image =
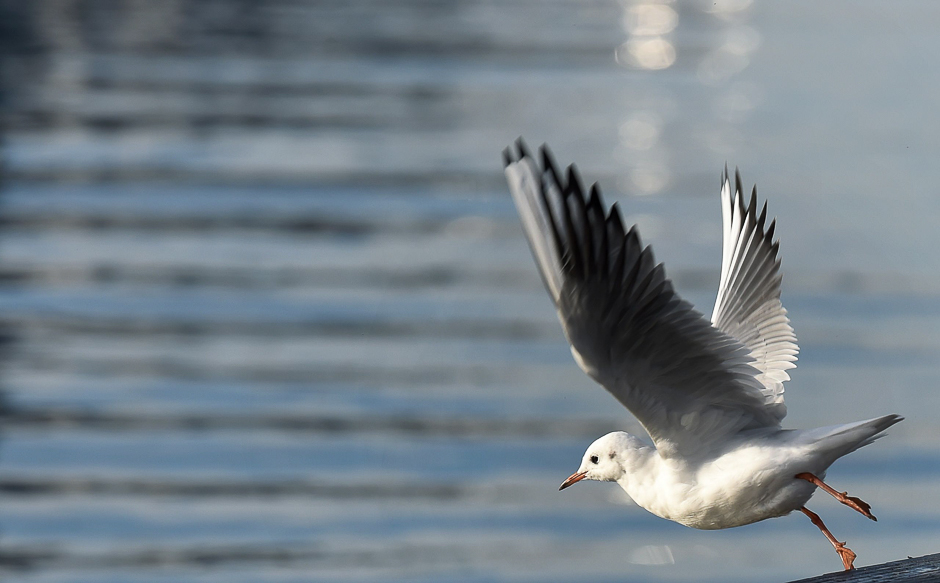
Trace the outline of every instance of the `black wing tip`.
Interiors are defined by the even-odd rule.
[[[611,206],[609,210],[608,216],[609,218],[614,217],[622,222],[621,213],[619,207],[619,202],[615,201]]]
[[[599,186],[596,182],[591,185],[589,192],[588,208],[599,212],[601,217],[605,217],[605,210],[603,198]]]
[[[752,190],[747,209],[750,216],[752,220],[756,221],[757,217],[757,195],[756,184]]]
[[[505,168],[512,164],[520,161],[528,154],[528,148],[523,137],[519,136],[515,141],[502,150],[502,156]]]
[[[507,167],[526,158],[536,161],[536,157],[532,153],[528,145],[523,137],[519,136],[511,145],[506,147],[502,152],[504,167]],[[556,181],[560,183],[560,174],[553,154],[550,148],[547,144],[543,143],[538,149],[542,170],[551,172]]]
[[[591,271],[609,264],[608,248],[611,243],[607,230],[612,222],[617,224],[613,232],[621,238],[617,248],[634,245],[639,254],[645,256],[646,261],[653,262],[652,250],[648,247],[644,248],[635,224],[624,234],[624,222],[620,206],[616,201],[606,210],[601,188],[596,182],[586,189],[576,163],[568,165],[564,172],[560,171],[552,151],[546,143],[538,147],[538,157],[534,156],[521,135],[501,153],[506,167],[527,158],[541,166],[541,173],[550,175],[554,179],[562,201],[568,200],[556,209],[544,201],[548,212],[553,215],[556,210],[560,212],[560,216],[550,216],[554,240],[565,270],[576,276],[585,276]],[[574,221],[587,221],[595,228],[601,228],[602,240],[595,241],[590,237],[582,241]],[[605,251],[605,257],[594,257],[596,243]],[[594,264],[601,259],[601,266]],[[727,164],[725,171],[727,178]]]
[[[625,234],[622,217],[620,212],[618,203],[614,202],[611,206],[606,217],[606,222],[609,228],[614,228],[619,234],[619,238],[622,240]],[[623,242],[621,241],[617,241],[618,244]]]
[[[753,185],[748,203],[744,204],[744,195],[743,182],[739,168],[736,166],[734,171],[735,185],[735,190],[730,194],[740,196],[741,210],[745,213],[754,215],[755,220],[759,214],[766,214],[767,202],[765,199],[760,213],[757,212],[757,203],[758,199],[757,184]],[[730,177],[728,164],[726,161],[722,175],[722,188],[726,182],[730,182]]]
[[[762,230],[766,220],[768,204],[766,200],[764,200],[761,210],[758,217],[758,224]],[[754,193],[756,198],[756,187],[755,185]]]
[[[549,172],[556,184],[561,185],[561,177],[553,153],[546,143],[541,145],[540,151],[543,170]]]
[[[505,168],[513,164],[516,160],[513,159],[513,154],[509,146],[503,149],[502,153],[503,163]]]
[[[639,235],[638,230],[636,225],[632,225],[628,230],[624,238],[629,239],[628,244],[637,248],[642,248],[642,241]]]
[[[566,176],[567,182],[567,192],[578,195],[583,202],[584,198],[584,190],[581,178],[576,165],[572,163],[567,168]]]
[[[534,159],[523,137],[521,136],[515,140],[515,145],[519,154],[520,159],[528,157]]]

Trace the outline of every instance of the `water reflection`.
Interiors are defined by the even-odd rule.
[[[655,107],[631,110],[621,123],[618,131],[620,143],[616,155],[629,169],[625,180],[619,185],[623,190],[640,195],[661,193],[668,185],[670,180],[669,150],[662,142],[666,116],[665,103],[657,98]],[[657,72],[669,69],[677,62],[677,50],[672,37],[680,21],[680,15],[670,2],[660,2],[645,0],[624,0],[622,4],[623,9],[622,26],[628,38],[616,51],[616,62],[631,70]]]
[[[701,145],[728,158],[742,138],[735,127],[746,121],[763,100],[763,91],[758,84],[740,79],[763,41],[760,32],[748,23],[751,16],[751,2],[747,0],[677,4],[668,1],[640,0],[623,0],[622,5],[622,27],[628,39],[616,49],[616,61],[628,71],[633,87],[656,87],[656,93],[644,97],[642,108],[629,103],[618,128],[619,145],[614,155],[625,167],[619,185],[622,190],[638,195],[654,195],[668,191],[674,184],[674,153],[688,142],[701,140]],[[672,83],[653,83],[638,75],[662,75],[674,80],[676,68],[691,71],[699,85],[695,88],[684,87],[680,95]],[[699,41],[692,41],[683,28],[684,22],[690,28],[705,25],[714,41],[703,46]],[[677,124],[696,127],[690,136],[688,129],[680,133],[671,130]],[[682,101],[686,109],[677,112],[674,105]]]
[[[639,69],[652,70],[661,70],[672,66],[676,59],[676,51],[672,43],[661,37],[646,38],[646,36],[629,40],[620,47],[616,54],[617,61]]]
[[[623,145],[632,150],[649,150],[657,144],[662,133],[663,118],[655,112],[643,110],[632,113],[621,125],[619,129],[620,140]]]
[[[671,6],[661,3],[638,2],[634,3],[624,2],[623,29],[629,36],[627,41],[618,48],[615,54],[617,62],[624,66],[646,70],[660,70],[668,68],[676,62],[676,49],[668,36],[678,25],[679,15]]]
[[[720,84],[740,73],[750,64],[750,55],[759,48],[761,41],[761,36],[756,30],[748,26],[738,25],[730,25],[723,33],[724,40],[720,45],[708,52],[698,65],[697,72],[697,77],[703,84],[712,86]]]
[[[641,565],[668,565],[675,564],[675,559],[671,548],[667,545],[644,545],[630,551],[628,559],[630,563]]]

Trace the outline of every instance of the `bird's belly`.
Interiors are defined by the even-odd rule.
[[[815,486],[803,480],[795,479],[796,470],[788,463],[755,468],[751,465],[742,464],[737,466],[731,464],[734,460],[724,460],[687,477],[684,481],[676,480],[674,476],[667,476],[662,482],[671,486],[653,489],[651,495],[643,499],[636,499],[637,503],[654,514],[693,528],[706,530],[730,528],[785,515],[803,506],[815,492]]]
[[[688,506],[685,513],[674,518],[675,521],[693,528],[707,530],[730,528],[786,515],[804,505],[813,494],[814,488],[810,483],[801,484],[791,476],[788,484],[781,484],[776,488],[764,490],[755,487],[741,489],[731,492],[720,492],[703,496],[707,500],[696,506]]]

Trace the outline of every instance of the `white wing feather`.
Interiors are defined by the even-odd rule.
[[[780,426],[778,418],[765,406],[764,385],[756,378],[760,371],[754,368],[746,347],[735,338],[713,326],[675,293],[661,265],[656,265],[649,247],[643,248],[634,227],[626,233],[616,204],[606,215],[595,184],[586,198],[573,165],[563,178],[544,146],[539,165],[520,139],[517,154],[508,149],[504,153],[507,179],[532,251],[579,366],[624,404],[647,429],[662,456],[694,456],[696,452],[745,429]]]
[[[789,380],[786,370],[794,368],[798,352],[797,340],[780,299],[782,277],[779,272],[778,244],[773,241],[775,221],[765,228],[767,206],[766,201],[758,215],[756,187],[752,190],[749,204],[745,205],[740,176],[736,171],[734,190],[726,167],[722,180],[721,196],[723,223],[723,244],[722,267],[718,293],[711,320],[714,326],[742,343],[754,359],[753,366],[760,371],[756,378],[762,383],[767,408],[778,419],[782,420],[786,415],[783,382]]]

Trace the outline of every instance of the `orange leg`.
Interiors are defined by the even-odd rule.
[[[845,542],[840,542],[835,538],[822,521],[819,516],[805,507],[801,507],[801,511],[819,528],[833,546],[842,559],[846,571],[854,569],[854,561],[856,554],[845,546]]]
[[[847,496],[847,492],[838,492],[826,484],[816,476],[810,473],[800,473],[795,475],[795,478],[805,480],[810,482],[822,489],[842,503],[859,512],[873,521],[877,521],[877,518],[870,512],[871,508],[869,504],[856,497]]]

